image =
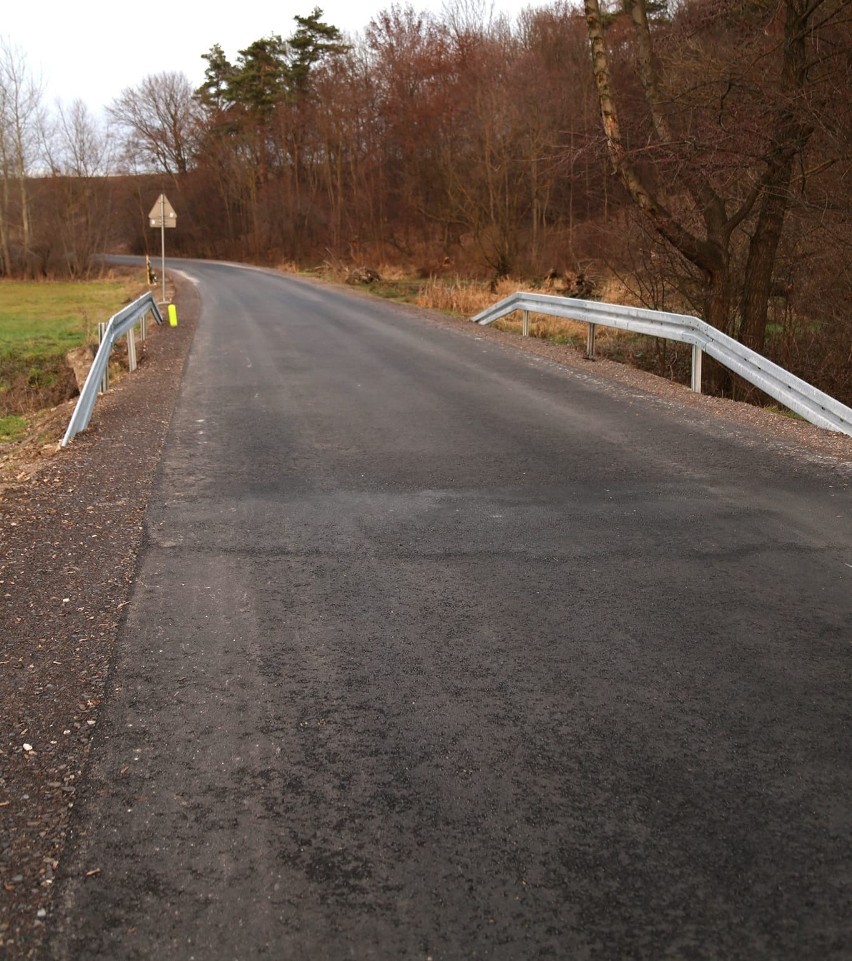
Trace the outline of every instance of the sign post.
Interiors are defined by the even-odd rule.
[[[149,227],[154,228],[159,227],[161,232],[161,262],[162,296],[163,304],[166,300],[165,287],[165,228],[176,228],[176,214],[165,194],[161,193],[149,214]]]

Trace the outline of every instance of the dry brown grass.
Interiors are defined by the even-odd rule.
[[[621,330],[600,325],[596,329],[596,352],[599,356],[625,363],[683,382],[688,375],[688,359],[681,346]],[[461,317],[471,317],[519,290],[549,293],[563,293],[552,289],[525,285],[512,277],[495,284],[458,279],[433,278],[421,284],[415,303],[419,306],[448,312]],[[529,316],[529,333],[531,337],[573,347],[582,351],[586,349],[588,326],[585,322],[568,320],[531,312]],[[597,300],[608,303],[641,306],[625,285],[615,277],[598,281],[595,293]],[[492,324],[496,329],[518,335],[522,334],[522,316],[520,310]]]
[[[458,279],[452,280],[433,278],[422,283],[416,300],[417,306],[445,311],[464,317],[471,317],[520,290],[551,293],[549,289],[526,285],[513,278],[504,278],[496,284]],[[585,345],[587,325],[582,322],[567,320],[536,313],[530,313],[530,336],[562,343]],[[611,303],[629,304],[635,302],[624,285],[612,278],[601,285],[599,299]],[[604,348],[608,343],[627,342],[634,335],[612,328],[598,327],[597,342]],[[519,311],[495,323],[498,329],[520,334],[522,321]]]
[[[510,277],[502,279],[496,283],[467,280],[459,277],[451,278],[434,277],[422,282],[416,301],[418,306],[446,311],[462,316],[473,316],[495,303],[521,290],[543,293],[560,293],[552,288],[534,286]],[[640,306],[625,285],[615,278],[609,278],[597,284],[596,299],[610,303]]]
[[[530,312],[529,335],[535,338],[582,347],[586,344],[588,325],[584,322],[568,320]],[[622,349],[628,344],[635,340],[635,335],[625,331],[598,325],[595,340],[598,349],[606,351],[607,347],[619,345]],[[494,326],[498,329],[518,334],[522,334],[522,320],[519,312],[495,322]]]
[[[496,292],[491,289],[489,283],[468,280],[457,278],[429,278],[421,283],[416,299],[417,306],[449,312],[458,316],[473,316],[497,301],[510,295],[518,289],[517,283],[508,279],[498,282]]]

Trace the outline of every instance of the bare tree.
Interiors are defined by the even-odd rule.
[[[124,135],[125,152],[128,157],[141,160],[143,164],[173,176],[186,174],[193,160],[198,127],[198,108],[193,97],[193,89],[186,75],[180,72],[163,72],[145,77],[137,87],[127,87],[108,108],[108,112]]]
[[[113,144],[110,132],[100,124],[83,101],[78,98],[66,107],[61,102],[57,104],[57,121],[54,131],[54,141],[51,153],[52,166],[58,164],[63,173],[82,178],[94,178],[108,173],[112,163]]]
[[[795,163],[802,155],[813,130],[802,109],[808,95],[810,62],[806,51],[816,32],[818,11],[838,7],[836,0],[784,0],[779,4],[695,3],[682,8],[674,24],[649,22],[650,0],[628,0],[625,16],[630,16],[632,44],[621,34],[621,67],[632,62],[645,101],[642,117],[632,111],[630,129],[623,125],[600,0],[584,0],[603,128],[613,165],[631,197],[658,231],[702,275],[705,320],[723,330],[733,329],[748,346],[763,349],[775,259],[791,197],[791,180]],[[665,33],[665,45],[655,43],[656,32]],[[740,249],[745,250],[744,263],[734,263]]]
[[[53,252],[51,263],[52,269],[75,276],[88,276],[97,268],[93,255],[105,249],[110,226],[110,182],[106,177],[112,166],[113,142],[109,132],[91,113],[79,98],[68,107],[57,104],[56,117],[46,144],[46,151],[52,174],[50,187],[53,200],[42,215]]]
[[[30,210],[27,178],[36,159],[43,125],[42,92],[40,84],[29,74],[23,52],[4,38],[0,38],[0,274],[10,274],[29,270],[32,241]]]

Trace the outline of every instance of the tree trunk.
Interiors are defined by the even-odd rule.
[[[3,195],[0,199],[0,276],[10,276],[12,271],[8,230],[8,225],[6,216],[6,212],[8,208],[7,196],[7,183],[4,177],[3,186]]]
[[[703,312],[705,321],[720,331],[725,332],[730,323],[731,308],[730,275],[727,259],[715,270],[709,274],[705,286],[704,307]]]
[[[729,307],[728,284],[728,245],[734,221],[726,219],[722,203],[709,186],[694,171],[689,178],[689,189],[702,213],[707,233],[706,238],[698,237],[682,226],[649,187],[629,157],[624,146],[610,73],[609,62],[598,0],[584,0],[591,47],[594,73],[604,131],[611,160],[634,202],[652,222],[656,230],[688,260],[702,271],[707,280],[705,289],[706,321],[723,330],[728,327],[729,317],[721,311]],[[643,77],[647,98],[652,99],[655,116],[660,111],[659,98],[655,91],[652,77]],[[637,29],[647,31],[647,21],[637,17]],[[657,118],[657,127],[663,127],[662,121]]]
[[[771,294],[776,257],[790,200],[790,190],[794,159],[801,154],[813,130],[796,117],[793,102],[801,93],[807,79],[807,68],[805,38],[814,6],[797,0],[786,0],[786,12],[782,77],[782,94],[787,101],[780,106],[773,128],[772,147],[764,180],[764,189],[756,226],[750,241],[740,308],[741,316],[740,341],[761,354],[765,350],[769,299]]]
[[[32,274],[31,253],[31,229],[29,213],[29,201],[23,164],[21,164],[19,176],[19,198],[20,206],[22,255],[25,270]]]
[[[792,157],[783,166],[787,169],[779,173],[772,188],[765,193],[755,230],[750,242],[740,306],[741,320],[739,339],[743,344],[760,353],[765,350],[769,298],[771,293],[774,267],[789,201],[787,191],[790,181]]]

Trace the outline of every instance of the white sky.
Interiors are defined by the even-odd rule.
[[[0,38],[23,52],[29,74],[42,80],[48,106],[60,99],[66,106],[79,97],[96,115],[127,86],[135,86],[147,75],[175,69],[186,73],[194,87],[202,82],[205,63],[200,56],[218,42],[231,60],[254,40],[275,33],[287,38],[297,27],[292,17],[309,15],[316,5],[323,10],[323,20],[350,34],[361,33],[375,14],[390,7],[393,0],[309,0],[305,2],[265,0],[225,0],[189,3],[185,0],[132,4],[118,0],[85,0],[75,3],[64,0],[7,0],[0,16]],[[493,11],[514,17],[524,7],[544,5],[545,0],[493,0]],[[440,15],[445,0],[411,0],[415,10],[431,10]],[[461,0],[461,8],[491,10],[491,0]]]

